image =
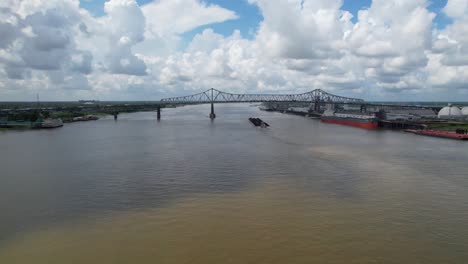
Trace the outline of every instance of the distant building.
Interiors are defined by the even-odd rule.
[[[99,103],[99,100],[79,100],[78,102],[81,104],[90,105],[94,104]]]
[[[306,107],[291,107],[287,109],[289,110],[288,111],[300,113],[308,113],[310,108]]]
[[[385,111],[385,119],[388,120],[392,121],[401,120],[418,120],[422,118],[436,118],[436,114],[433,110],[429,109],[390,109]]]
[[[450,103],[449,105],[441,109],[438,114],[438,118],[443,119],[462,119],[463,117],[463,115],[461,109],[455,106],[452,106]]]

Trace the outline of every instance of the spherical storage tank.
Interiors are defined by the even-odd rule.
[[[449,104],[449,105],[443,108],[439,111],[438,116],[440,118],[461,118],[463,115],[461,110],[457,107]]]
[[[461,111],[462,111],[462,115],[464,116],[468,116],[468,106],[464,106],[466,107],[463,107]]]

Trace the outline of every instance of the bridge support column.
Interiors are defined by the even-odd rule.
[[[361,105],[361,112],[367,112],[367,106],[365,105]]]
[[[320,112],[320,101],[316,100],[314,104],[314,111],[318,113]]]
[[[161,118],[161,108],[159,105],[157,108],[157,120],[159,121]]]
[[[210,116],[209,114],[210,119],[215,119],[216,117],[216,116],[214,112],[214,104],[215,103],[211,102],[211,111]]]

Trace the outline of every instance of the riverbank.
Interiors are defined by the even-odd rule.
[[[379,128],[386,129],[394,130],[417,129],[429,129],[433,130],[454,132],[458,130],[468,130],[468,121],[441,120],[435,119],[419,119],[415,120],[379,120]],[[315,119],[321,117],[321,114],[313,113],[309,113],[297,111],[287,110],[282,110],[262,109],[260,110],[271,112],[277,112],[285,114],[297,115]]]
[[[96,102],[92,104],[85,104],[78,102],[43,102],[39,103],[35,102],[0,102],[0,122],[4,121],[13,122],[34,122],[41,116],[45,118],[61,119],[64,123],[68,123],[80,121],[91,121],[101,117],[112,115],[114,116],[123,113],[146,112],[155,111],[162,106],[159,102]],[[175,107],[173,105],[164,105],[165,108]]]

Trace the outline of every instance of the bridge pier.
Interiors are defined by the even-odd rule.
[[[320,101],[316,100],[314,103],[314,110],[316,113],[320,113],[321,108],[320,105]]]
[[[367,112],[367,106],[363,104],[363,106],[362,104],[360,108],[361,112]]]
[[[161,108],[159,105],[157,108],[157,120],[159,121],[161,118]]]
[[[212,120],[216,118],[216,116],[214,112],[214,104],[215,103],[211,102],[211,112],[209,116],[211,120],[212,118]]]

